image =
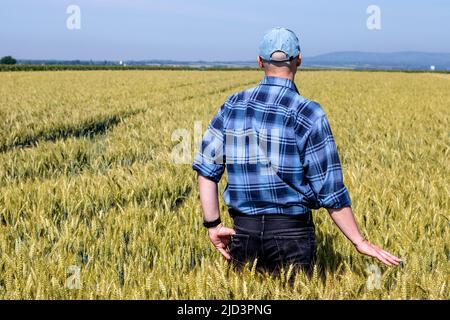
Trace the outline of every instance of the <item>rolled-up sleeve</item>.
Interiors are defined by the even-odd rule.
[[[224,120],[223,115],[224,104],[222,106],[210,122],[200,144],[198,152],[196,154],[192,167],[198,174],[207,178],[215,182],[219,182],[224,172],[225,166],[224,139],[223,124]]]
[[[350,198],[349,193],[343,181],[342,169],[337,149],[328,120],[325,114],[317,119],[309,131],[306,142],[306,147],[304,151],[303,167],[306,178],[315,196],[316,207],[333,208],[339,208],[351,206],[352,202]]]

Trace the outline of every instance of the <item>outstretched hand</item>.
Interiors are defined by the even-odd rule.
[[[210,240],[219,252],[223,255],[225,259],[230,260],[231,258],[228,247],[231,241],[231,235],[233,235],[237,232],[233,229],[225,227],[221,224],[216,227],[208,229],[208,233]]]
[[[355,246],[358,252],[365,255],[373,257],[377,259],[385,264],[389,266],[398,265],[399,265],[402,260],[401,259],[382,249],[372,244],[368,241],[367,240],[363,240],[356,245]]]
[[[401,259],[382,249],[372,244],[363,238],[359,230],[350,205],[342,208],[329,208],[327,209],[331,217],[342,232],[355,246],[359,253],[375,258],[389,266],[395,266],[400,265]]]

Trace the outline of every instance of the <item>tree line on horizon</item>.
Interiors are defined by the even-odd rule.
[[[0,64],[9,65],[15,65],[17,62],[17,60],[11,56],[5,56],[0,59]]]

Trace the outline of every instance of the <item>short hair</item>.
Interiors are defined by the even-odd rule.
[[[294,57],[294,58],[288,61],[279,61],[271,60],[269,61],[263,60],[263,63],[264,67],[268,66],[269,68],[272,67],[284,67],[293,68],[295,65],[296,61],[296,57]],[[286,54],[284,52],[280,51],[275,51],[271,56],[271,58],[282,60],[287,58]]]

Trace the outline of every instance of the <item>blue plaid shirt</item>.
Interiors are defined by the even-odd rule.
[[[258,86],[230,96],[217,112],[209,124],[195,158],[193,168],[198,174],[216,182],[220,181],[226,166],[228,181],[224,194],[224,200],[229,207],[248,215],[261,214],[302,214],[321,207],[330,208],[340,208],[351,205],[351,200],[347,189],[343,182],[342,170],[336,146],[326,114],[319,104],[303,97],[299,93],[293,81],[283,78],[265,76]]]

